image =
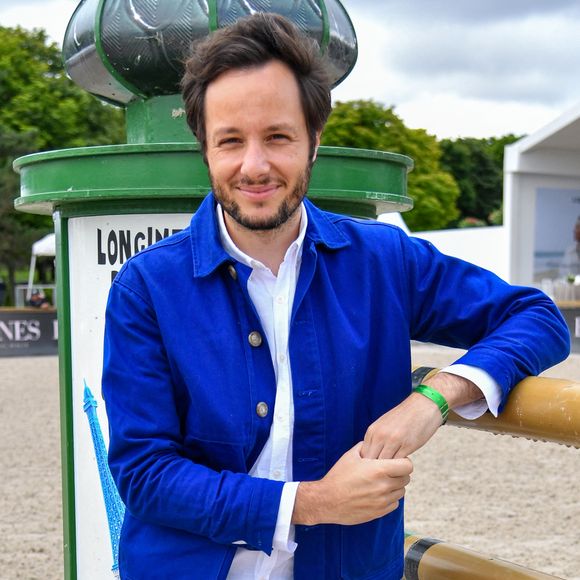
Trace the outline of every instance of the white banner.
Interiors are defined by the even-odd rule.
[[[108,423],[101,395],[101,383],[105,310],[109,289],[113,278],[127,259],[152,244],[186,227],[191,219],[191,214],[145,214],[73,218],[68,220],[70,287],[74,461],[77,566],[79,579],[110,579],[116,576],[118,535],[124,509],[112,482],[106,461],[106,451],[108,444]]]

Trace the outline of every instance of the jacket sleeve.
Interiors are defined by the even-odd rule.
[[[116,279],[110,291],[106,314],[103,381],[102,387],[109,423],[109,464],[121,497],[132,515],[146,522],[176,528],[207,537],[216,543],[227,544],[242,540],[252,547],[270,554],[283,483],[224,470],[219,473],[184,456],[181,423],[169,366],[154,310],[145,298]]]
[[[402,233],[403,265],[407,270],[411,332],[412,339],[461,348],[469,350],[456,362],[484,369],[497,381],[502,391],[501,412],[511,388],[527,376],[536,375],[567,357],[570,349],[570,339],[567,327],[555,304],[544,294],[537,289],[509,285],[491,272],[458,259],[441,254],[431,243],[415,238],[408,238]]]

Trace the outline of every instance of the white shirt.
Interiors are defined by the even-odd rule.
[[[294,418],[294,406],[292,394],[292,378],[288,347],[290,318],[300,268],[303,244],[308,221],[307,213],[303,204],[300,208],[301,216],[298,238],[289,246],[276,277],[265,265],[242,252],[235,244],[228,233],[219,203],[216,209],[221,242],[226,252],[235,259],[253,269],[248,281],[248,292],[260,319],[269,346],[276,379],[276,392],[273,421],[270,434],[259,456],[248,473],[252,476],[287,482],[283,489],[273,542],[273,550],[270,557],[263,552],[238,548],[228,575],[228,580],[291,580],[293,576],[293,554],[297,546],[294,540],[294,527],[291,522],[297,490],[299,482],[292,482],[292,453]],[[483,370],[465,365],[453,365],[442,370],[472,380],[484,393],[485,399],[453,410],[465,418],[472,419],[481,415],[489,408],[496,417],[501,397],[501,390],[495,381]]]

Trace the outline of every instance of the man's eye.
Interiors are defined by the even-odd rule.
[[[270,136],[270,140],[275,141],[285,141],[289,140],[289,137],[287,135],[283,134],[274,134]]]
[[[218,146],[226,146],[235,144],[240,143],[241,140],[239,138],[231,137],[230,138],[226,138],[221,140],[218,142]]]

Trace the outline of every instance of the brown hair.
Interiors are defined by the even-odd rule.
[[[181,83],[183,97],[188,125],[200,143],[204,159],[206,150],[205,115],[205,96],[208,85],[220,75],[230,70],[259,66],[273,60],[280,60],[293,71],[299,87],[301,102],[309,135],[311,153],[314,153],[316,133],[322,131],[331,110],[330,88],[331,83],[317,44],[301,33],[295,25],[280,15],[269,13],[259,13],[239,20],[231,26],[218,30],[202,41],[193,45],[191,54],[185,64],[185,73]]]

